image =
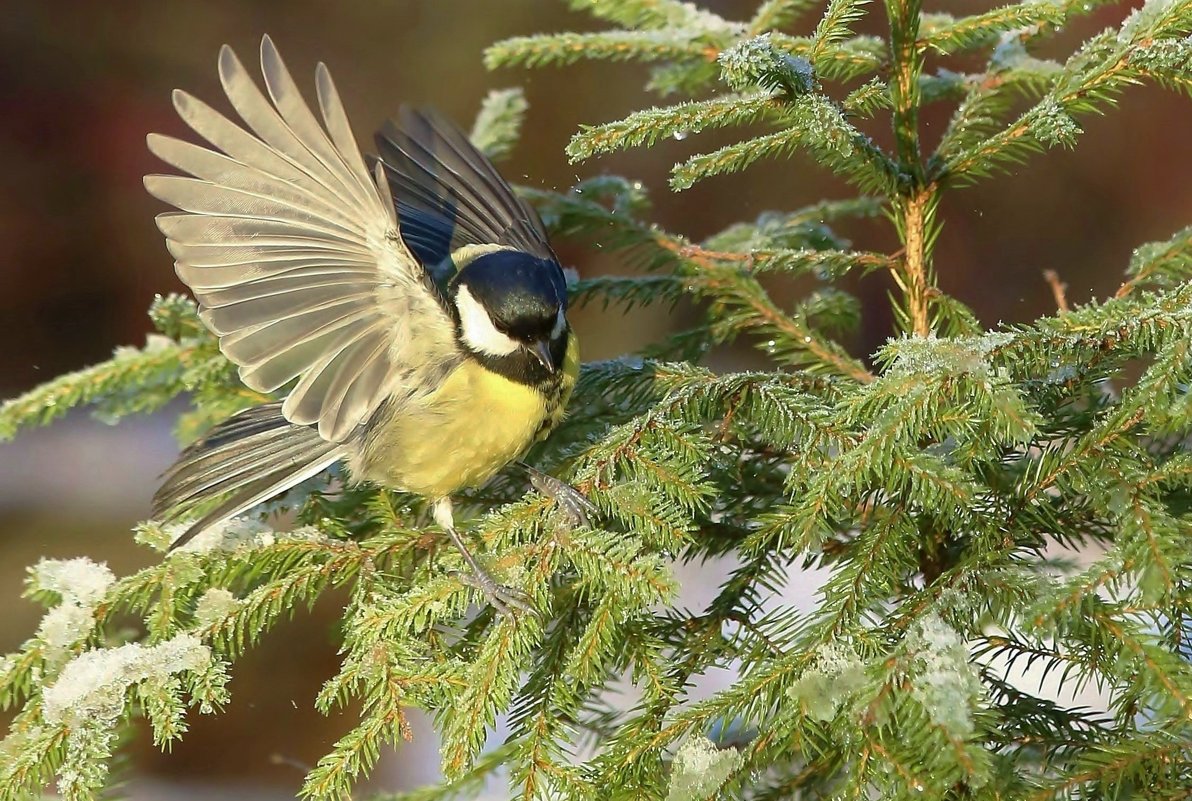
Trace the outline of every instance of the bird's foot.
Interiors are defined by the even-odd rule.
[[[473,572],[457,571],[451,571],[451,575],[464,584],[478,590],[484,595],[486,602],[503,615],[511,615],[513,609],[528,613],[533,612],[534,608],[528,595],[514,588],[499,583],[483,570],[473,570]]]
[[[522,468],[527,472],[531,485],[541,493],[553,499],[573,527],[587,527],[591,516],[598,514],[598,508],[584,494],[568,483],[528,465],[521,463]]]
[[[519,591],[499,583],[480,565],[454,527],[449,501],[442,500],[435,505],[436,520],[445,530],[460,553],[470,571],[452,571],[453,575],[463,583],[481,591],[485,598],[499,613],[509,615],[514,608],[526,612],[532,612],[534,608],[527,595]]]

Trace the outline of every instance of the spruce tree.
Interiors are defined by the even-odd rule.
[[[489,67],[564,65],[590,59],[644,62],[651,91],[694,98],[579,129],[566,150],[573,162],[713,128],[764,126],[764,131],[674,165],[671,190],[803,149],[859,193],[738,223],[701,242],[651,224],[646,190],[633,180],[600,176],[561,193],[525,189],[555,233],[619,250],[644,268],[639,276],[585,278],[573,289],[574,302],[624,306],[698,300],[700,322],[633,357],[585,365],[567,423],[530,457],[588,494],[600,513],[580,528],[512,472],[467,495],[468,533],[492,571],[530,597],[538,613],[495,614],[455,572],[462,566],[411,496],[318,480],[270,505],[295,511],[297,523],[280,532],[269,517],[239,519],[124,578],[86,560],[43,561],[29,569],[28,596],[49,608],[39,630],[0,664],[0,704],[19,711],[0,749],[0,799],[28,798],[53,781],[68,799],[91,799],[103,788],[120,730],[144,717],[162,747],[184,735],[188,715],[219,710],[235,662],[283,616],[298,614],[331,587],[346,587],[341,667],[314,701],[325,714],[349,704],[361,711],[304,780],[304,798],[346,799],[383,750],[407,736],[406,709],[426,709],[442,736],[443,783],[393,799],[471,798],[491,773],[505,771],[512,797],[583,799],[1185,799],[1192,795],[1192,522],[1192,227],[1136,250],[1115,295],[1024,324],[984,329],[962,301],[939,290],[934,256],[940,196],[1080,139],[1080,120],[1143,80],[1192,92],[1192,1],[1151,0],[1059,61],[1037,57],[1038,47],[1101,0],[1026,0],[965,17],[923,11],[918,0],[765,0],[748,21],[731,21],[679,0],[569,0],[608,28],[507,39],[486,52]],[[0,438],[89,404],[107,419],[156,410],[183,393],[194,403],[178,424],[182,441],[260,398],[239,385],[187,299],[169,296],[153,304],[150,342],[8,402],[0,412]],[[851,354],[836,340],[858,317],[858,302],[832,284],[851,271],[892,275],[897,329],[877,354]],[[676,609],[673,563],[727,555],[738,565],[705,609]],[[513,146],[526,103],[517,91],[493,94],[479,116],[473,139],[497,156]],[[1066,688],[1097,684],[1111,701],[1104,714],[1056,703],[1016,679],[1027,665],[1061,678]],[[812,614],[762,609],[788,575],[808,564],[831,570]],[[842,217],[886,215],[902,243],[894,254],[850,249],[831,228]],[[770,360],[766,370],[717,374],[698,365],[709,348],[742,338]],[[813,275],[821,285],[788,310],[766,291],[772,276]],[[925,153],[918,115],[930,103],[956,109],[935,149]],[[736,682],[702,701],[688,698],[694,678],[731,665]],[[135,534],[144,547],[163,551],[173,533],[147,521]],[[1079,569],[1051,558],[1057,544],[1100,554]],[[862,129],[890,120],[894,147],[881,148]],[[489,728],[507,712],[509,738],[485,751]],[[883,37],[853,33],[868,15],[884,22]],[[925,70],[956,55],[979,71]],[[609,689],[632,683],[631,704],[614,704]],[[114,623],[139,621],[133,640]]]

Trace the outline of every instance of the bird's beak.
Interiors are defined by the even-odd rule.
[[[554,373],[556,370],[552,357],[550,349],[550,343],[545,340],[539,340],[531,345],[529,349],[549,373]]]

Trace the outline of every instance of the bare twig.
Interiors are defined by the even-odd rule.
[[[1066,292],[1068,288],[1068,284],[1061,281],[1057,272],[1051,269],[1043,270],[1043,277],[1050,287],[1058,310],[1063,314],[1071,310],[1067,299]]]

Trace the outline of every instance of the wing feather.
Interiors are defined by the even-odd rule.
[[[260,190],[247,190],[199,179],[173,175],[150,175],[145,177],[146,186],[152,194],[182,210],[205,215],[228,215],[269,219],[301,226],[307,229],[324,231],[329,236],[352,239],[357,232],[353,230],[358,224],[345,214],[324,211],[328,206],[308,204],[306,200],[288,190],[286,185],[278,183],[276,196]]]
[[[406,153],[423,175],[436,176],[447,186],[452,188],[459,204],[474,215],[475,222],[468,220],[477,231],[489,227],[480,223],[490,224],[495,232],[505,232],[517,219],[498,198],[500,189],[465,156],[461,157],[457,148],[438,131],[421,115],[414,116],[408,109],[403,109],[400,116],[411,132]],[[477,185],[468,185],[465,171],[478,178]]]
[[[344,292],[353,288],[358,292],[372,292],[372,284],[367,273],[359,272],[354,274],[363,279],[354,283],[344,282],[340,274],[332,274],[321,277],[312,277],[303,270],[287,272],[253,282],[260,285],[251,287],[235,286],[208,291],[207,295],[210,308],[225,308],[247,301],[278,297],[288,300],[293,293],[301,293],[305,290],[326,290],[331,291],[341,287]]]
[[[546,259],[554,259],[543,224],[534,209],[517,196],[487,158],[451,122],[432,111],[402,107],[396,122],[389,122],[374,137],[391,191],[397,202],[398,215],[403,219],[402,233],[408,245],[431,265],[446,258],[452,251],[466,245],[508,245]]]
[[[183,211],[158,216],[180,278],[190,286],[200,304],[202,321],[219,337],[221,350],[240,367],[241,380],[254,389],[271,392],[298,378],[281,409],[292,423],[316,425],[322,439],[342,443],[390,394],[404,397],[433,390],[459,359],[451,317],[422,266],[403,244],[387,180],[377,180],[359,152],[335,85],[323,64],[316,69],[319,116],[306,103],[269,37],[261,45],[262,92],[229,47],[220,51],[219,72],[224,91],[247,129],[184,92],[174,93],[179,115],[210,147],[156,135],[148,137],[151,151],[186,175],[150,175],[144,181],[150,193]]]
[[[366,245],[344,241],[330,241],[318,231],[304,230],[272,220],[229,216],[225,217],[210,215],[203,217],[177,213],[163,213],[157,217],[157,224],[170,240],[181,244],[200,245],[209,244],[214,236],[221,242],[229,246],[238,245],[296,243],[333,250],[349,250],[373,257]]]
[[[350,230],[355,225],[351,212],[346,212],[342,203],[329,201],[325,195],[251,166],[193,144],[161,135],[150,134],[147,140],[151,152],[162,160],[198,179],[256,196],[264,192],[280,192],[273,197],[296,208],[334,221]]]
[[[312,152],[311,145],[303,143],[266,96],[258,87],[232,49],[225,45],[221,50],[219,58],[219,74],[224,91],[236,112],[260,139],[293,164],[303,175],[302,181],[316,184],[318,188],[348,206],[355,206],[355,200],[345,186],[337,185],[335,177]],[[261,62],[265,62],[266,37],[262,41]]]
[[[391,181],[394,194],[417,211],[430,215],[449,214],[455,234],[450,241],[451,250],[466,244],[488,244],[504,236],[505,222],[493,216],[484,203],[471,196],[471,189],[462,195],[457,187],[461,180],[447,165],[439,165],[436,158],[426,145],[412,137],[428,135],[424,131],[419,134],[411,134],[402,151],[401,166],[385,172]],[[386,126],[382,133],[389,134],[392,130]]]
[[[270,37],[264,36],[261,48],[261,67],[269,95],[283,120],[298,141],[333,177],[333,186],[342,187],[357,198],[363,207],[369,207],[378,199],[377,188],[370,182],[368,173],[354,174],[342,152],[338,151],[311,111],[276,49]]]
[[[301,331],[297,339],[292,341],[286,336],[293,328],[282,325],[270,325],[257,330],[253,334],[270,337],[274,347],[267,355],[259,357],[254,361],[246,360],[240,376],[246,385],[263,392],[275,390],[303,373],[294,369],[294,364],[310,364],[312,370],[319,365],[326,351],[338,348],[340,343],[356,339],[362,331],[370,330],[368,321],[359,317],[346,319],[340,317],[333,322]],[[294,397],[296,390],[289,395]]]
[[[347,168],[353,176],[367,178],[370,173],[359,150],[337,90],[327,67],[321,61],[316,68],[316,90],[322,116],[327,129],[331,136],[335,149],[343,158]],[[373,192],[377,192],[377,185],[366,181],[366,188]],[[387,191],[387,187],[382,186],[382,191]]]
[[[288,273],[297,269],[322,265],[327,261],[328,253],[319,248],[288,248],[283,246],[272,248],[263,247],[258,243],[245,247],[230,248],[226,246],[185,245],[180,243],[172,243],[169,249],[176,259],[185,259],[191,267],[245,267],[256,264],[263,268],[262,276],[284,272]],[[375,267],[375,261],[369,257],[346,250],[335,265],[345,271],[354,268],[371,274]]]
[[[271,322],[307,317],[317,312],[335,311],[339,318],[346,317],[373,297],[372,287],[366,286],[354,292],[346,292],[343,284],[330,286],[316,287],[305,286],[280,295],[255,296],[218,306],[208,306],[205,310],[205,320],[219,336]]]
[[[309,176],[278,151],[251,134],[204,102],[182,90],[175,90],[173,94],[174,107],[181,118],[193,130],[219,150],[241,163],[252,164],[264,171],[297,185],[309,180]]]
[[[247,264],[237,263],[215,266],[187,267],[178,269],[179,276],[196,292],[221,289],[244,284],[250,274],[255,278],[269,278],[290,272],[312,276],[334,273],[355,276],[364,275],[373,280],[374,275],[369,266],[361,266],[349,263],[327,265],[324,258],[272,263],[254,261]]]
[[[317,411],[328,414],[333,425],[339,416],[342,404],[348,389],[361,375],[373,355],[380,352],[384,345],[383,340],[372,331],[363,331],[336,348],[329,349],[320,360],[319,369],[310,371],[303,376],[298,385],[306,391],[292,393],[286,402],[295,405],[290,414],[301,417],[305,412],[302,405],[310,403],[312,398],[320,398],[320,407]]]

